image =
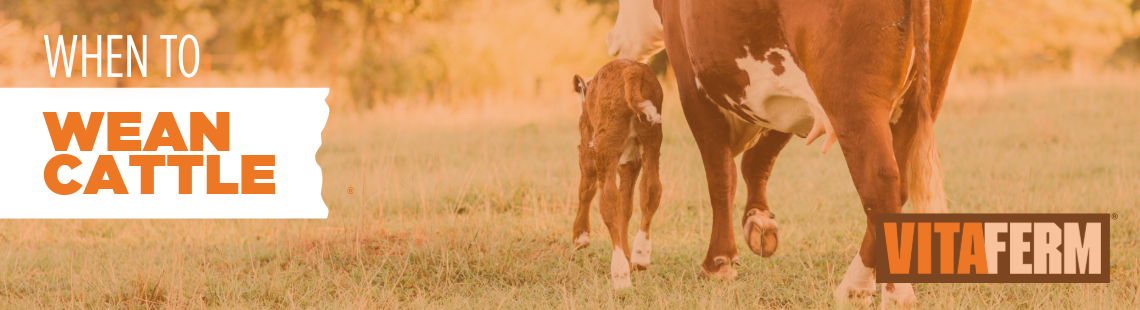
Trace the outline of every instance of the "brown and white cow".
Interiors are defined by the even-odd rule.
[[[574,89],[579,95],[582,106],[580,125],[581,140],[579,147],[581,173],[579,210],[574,225],[575,246],[579,248],[589,245],[589,216],[590,204],[600,184],[601,193],[599,210],[611,236],[613,251],[611,262],[611,275],[615,289],[629,287],[631,268],[646,269],[650,262],[651,243],[649,232],[650,222],[660,203],[661,185],[659,174],[660,145],[662,140],[661,115],[663,93],[654,73],[647,65],[635,61],[619,59],[606,64],[589,81],[574,75]],[[628,226],[632,214],[633,192],[641,173],[640,192],[641,223],[631,251],[628,240]]]
[[[939,160],[932,130],[971,5],[970,0],[898,0],[876,1],[854,0],[620,0],[618,20],[607,38],[608,53],[619,58],[643,61],[664,47],[676,74],[682,107],[703,159],[713,211],[712,238],[700,271],[704,277],[734,279],[739,260],[732,225],[732,204],[737,181],[734,158],[743,152],[741,169],[749,192],[743,220],[744,238],[752,251],[767,258],[777,249],[778,229],[766,197],[766,184],[777,155],[794,133],[810,141],[825,134],[823,151],[838,140],[869,223],[859,250],[834,294],[838,302],[870,302],[875,290],[875,256],[872,224],[877,214],[900,212],[909,195],[917,212],[946,212]],[[911,304],[916,301],[910,284],[884,284],[883,303]]]

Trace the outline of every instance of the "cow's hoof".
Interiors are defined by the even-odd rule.
[[[639,231],[635,237],[633,245],[632,244],[633,251],[631,255],[631,261],[634,270],[646,270],[650,263],[650,258],[652,247],[651,241],[648,237],[647,233],[643,231]]]
[[[623,250],[619,248],[615,247],[611,262],[611,276],[615,290],[619,290],[630,287],[632,285],[630,277],[630,273],[631,273],[629,261],[627,260]]]
[[[861,259],[861,256],[857,253],[848,267],[843,279],[834,292],[835,301],[837,305],[847,305],[870,306],[872,303],[872,298],[876,293],[874,270],[864,266]]]
[[[913,309],[917,304],[917,300],[912,285],[908,283],[884,283],[882,286],[882,294],[881,309]]]
[[[586,247],[590,244],[590,240],[589,233],[587,232],[583,232],[579,234],[579,235],[574,241],[574,249],[576,250],[581,249]]]
[[[766,258],[772,256],[776,251],[778,244],[778,227],[773,215],[770,211],[755,209],[751,209],[746,215],[746,220],[744,226],[744,235],[751,250],[758,255]]]
[[[620,290],[628,288],[632,286],[629,272],[628,271],[621,275],[613,275],[613,282],[614,290]]]
[[[858,287],[845,283],[841,283],[834,293],[834,296],[836,304],[841,306],[846,305],[852,305],[865,307],[869,307],[873,302],[873,297],[876,293],[873,284],[868,287]]]
[[[701,271],[701,276],[702,278],[718,280],[732,280],[737,276],[737,272],[734,267],[740,264],[739,257],[735,257],[730,261],[726,256],[719,256],[714,259],[715,270],[710,271],[707,267],[702,264]]]

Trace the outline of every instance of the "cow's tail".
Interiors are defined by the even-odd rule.
[[[934,119],[933,107],[931,102],[930,61],[929,49],[930,45],[930,0],[913,0],[911,6],[911,14],[914,32],[916,79],[917,86],[915,95],[917,108],[916,128],[910,145],[907,168],[908,192],[916,213],[948,213],[946,196],[944,189],[939,154],[933,131]]]
[[[657,107],[642,94],[642,83],[646,69],[639,66],[629,66],[624,69],[622,74],[624,82],[625,92],[627,102],[631,110],[637,115],[640,120],[655,123],[661,123],[661,117]]]

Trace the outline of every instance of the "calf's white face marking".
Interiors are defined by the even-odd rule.
[[[630,277],[630,271],[631,271],[629,263],[626,258],[624,251],[619,247],[615,245],[611,262],[611,275],[613,282],[614,289],[617,290],[630,287],[632,285]]]

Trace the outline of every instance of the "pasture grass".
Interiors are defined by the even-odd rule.
[[[215,308],[281,309],[472,308],[544,309],[561,308],[700,309],[723,308],[831,308],[831,294],[856,251],[864,228],[864,216],[840,151],[819,154],[819,145],[806,146],[795,137],[779,158],[769,186],[770,200],[782,230],[777,255],[767,259],[751,254],[735,226],[742,263],[735,281],[718,282],[697,278],[712,227],[708,199],[698,151],[672,91],[666,97],[662,177],[665,190],[652,232],[654,243],[651,269],[633,274],[633,289],[614,293],[609,280],[610,241],[594,205],[591,247],[572,251],[571,228],[577,197],[578,172],[576,156],[578,107],[572,97],[503,104],[490,99],[478,109],[387,107],[359,114],[331,114],[317,159],[324,172],[323,196],[331,212],[328,220],[0,220],[0,308],[88,309]],[[1008,80],[963,80],[954,83],[936,127],[952,212],[1106,212],[1120,215],[1112,224],[1111,284],[917,284],[916,289],[921,306],[936,308],[1140,308],[1140,110],[1140,88],[1136,74],[1107,74],[1093,77],[1034,76]],[[745,197],[742,180],[736,197],[735,218],[739,219]]]

